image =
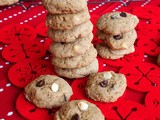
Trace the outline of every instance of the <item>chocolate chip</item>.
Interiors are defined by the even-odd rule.
[[[66,42],[61,42],[62,45],[66,44],[64,43]]]
[[[67,98],[65,94],[64,97],[64,101],[67,101]]]
[[[39,81],[38,81],[36,85],[36,87],[41,87],[45,85],[45,83],[44,79]]]
[[[123,38],[123,36],[121,35],[115,35],[112,37],[116,40],[119,40]]]
[[[103,81],[99,83],[101,87],[107,87],[108,83],[108,80],[103,80]]]
[[[71,120],[80,120],[80,116],[76,113],[76,114],[72,116]]]
[[[125,12],[121,12],[120,15],[122,17],[127,17],[127,14]]]
[[[113,16],[111,16],[111,19],[115,19],[115,17]]]

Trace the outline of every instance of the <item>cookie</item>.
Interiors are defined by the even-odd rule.
[[[17,3],[19,0],[1,0],[0,2],[0,6],[12,5],[13,4]]]
[[[109,50],[111,54],[120,55],[126,55],[134,52],[135,50],[134,45],[131,46],[127,49],[116,50],[108,48],[110,49],[107,50]]]
[[[86,66],[91,63],[94,59],[95,57],[96,59],[97,53],[97,52],[95,48],[94,48],[92,44],[91,43],[90,49],[85,52],[84,54],[74,57],[64,58],[52,57],[52,60],[51,61],[53,65],[58,67],[61,68],[78,68]]]
[[[68,83],[63,79],[57,76],[51,75],[41,75],[41,76],[37,78],[25,87],[25,95],[26,99],[36,105],[37,107],[42,108],[47,108],[49,109],[62,106],[65,103],[69,100],[72,94],[73,94],[72,89]]]
[[[48,13],[47,15],[46,24],[49,27],[54,29],[55,30],[62,30],[73,29],[73,27],[74,27],[89,20],[90,18],[90,16],[88,11],[86,8],[86,10],[73,14],[66,14],[56,15]]]
[[[98,29],[103,31],[104,32],[108,34],[117,35],[125,33],[130,31],[135,28],[139,21],[139,20],[136,16],[129,13],[123,12],[110,12],[112,13],[105,14],[101,16],[98,20],[97,24],[96,25]]]
[[[82,11],[87,8],[87,1],[85,0],[53,0],[55,1],[51,0],[42,0],[43,6],[44,4],[45,9],[47,9],[49,13],[54,14],[69,14],[76,13]]]
[[[118,59],[123,57],[124,55],[132,53],[135,51],[134,46],[131,46],[129,49],[117,50],[110,49],[105,43],[99,43],[101,44],[97,44],[96,47],[98,54],[100,57],[108,59]]]
[[[135,30],[134,29],[129,32],[123,34],[117,35],[111,35],[107,34],[102,31],[98,30],[97,33],[98,38],[104,40],[104,41],[110,48],[115,49],[129,49],[129,47],[133,45],[137,37],[137,34]]]
[[[62,58],[71,57],[77,56],[83,54],[88,50],[89,50],[91,43],[91,42],[93,38],[93,34],[91,33],[87,35],[87,36],[83,38],[79,38],[77,39],[73,42],[66,43],[64,42],[53,42],[50,47],[50,52],[56,57]]]
[[[160,53],[157,59],[157,64],[160,65]]]
[[[101,111],[96,105],[85,100],[74,100],[72,101],[67,103],[62,106],[59,111],[57,111],[55,115],[54,120],[105,120],[105,118]]]
[[[126,81],[126,79],[124,75],[123,74],[119,74],[115,73],[112,71],[108,71],[106,72],[101,72],[94,74],[92,74],[90,75],[86,85],[85,89],[87,96],[95,101],[106,102],[114,102],[125,93],[123,92],[125,91],[127,86]]]
[[[60,76],[73,79],[76,78],[81,78],[89,75],[90,74],[99,72],[98,71],[99,65],[98,64],[98,60],[95,58],[90,64],[84,67],[79,68],[75,69],[68,69],[62,68],[54,67],[55,72]]]
[[[67,30],[55,30],[51,28],[50,27],[48,31],[48,35],[53,41],[60,42],[71,42],[78,38],[80,38],[84,37],[88,34],[92,32],[93,28],[93,24],[89,21],[85,22],[79,25],[74,27],[73,29]]]

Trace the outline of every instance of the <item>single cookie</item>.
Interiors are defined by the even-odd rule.
[[[126,81],[126,79],[124,75],[123,74],[119,74],[115,73],[112,71],[107,71],[109,72],[104,72],[93,74],[90,75],[85,88],[86,93],[88,97],[96,101],[105,102],[114,102],[125,93],[123,92],[125,91],[127,86]]]
[[[123,34],[117,35],[111,35],[107,34],[102,31],[98,30],[97,33],[98,38],[104,40],[105,43],[112,49],[129,49],[129,47],[133,45],[137,37],[137,34],[135,30],[134,29],[129,32]]]
[[[20,1],[18,0],[0,0],[0,6],[2,6],[11,5],[16,3]]]
[[[55,115],[54,120],[105,120],[105,118],[101,111],[96,105],[84,100],[74,100],[72,101],[67,103],[62,106],[59,111],[57,111]]]
[[[77,56],[83,54],[88,50],[89,50],[90,46],[91,46],[91,42],[93,38],[93,34],[91,33],[86,36],[87,37],[77,39],[73,42],[67,43],[53,42],[50,47],[50,52],[56,57],[62,58],[71,57]]]
[[[90,64],[84,67],[79,68],[75,69],[68,69],[62,68],[54,67],[55,72],[59,75],[63,77],[74,79],[72,78],[81,78],[89,75],[90,74],[99,72],[98,71],[99,65],[98,64],[98,60],[95,58]]]
[[[117,50],[110,49],[105,43],[99,43],[101,44],[97,44],[96,48],[99,56],[103,58],[110,59],[118,59],[123,57],[124,55],[132,53],[135,51],[134,46],[131,46],[129,49]]]
[[[110,49],[107,50],[109,50],[111,54],[120,55],[124,55],[132,53],[135,51],[134,45],[131,46],[127,49],[116,50],[108,48]]]
[[[113,54],[109,51],[109,47],[104,43],[99,43],[101,44],[97,44],[96,47],[97,51],[99,56],[106,59],[118,59],[123,57],[125,55],[119,55]]]
[[[74,29],[72,28],[87,21],[90,19],[90,15],[89,14],[88,9],[87,9],[83,11],[75,14],[67,14],[57,15],[48,13],[47,15],[46,24],[49,27],[54,29],[55,30],[61,30]]]
[[[75,41],[75,39],[84,37],[88,34],[92,32],[93,28],[93,24],[89,21],[85,22],[79,25],[74,27],[73,29],[67,30],[55,30],[51,28],[50,27],[48,31],[48,35],[53,41],[62,42],[70,42]]]
[[[136,16],[129,13],[123,12],[111,12],[113,13],[109,13],[101,16],[99,19],[97,23],[97,28],[108,34],[117,35],[125,33],[130,31],[135,28],[139,21],[139,20]]]
[[[63,79],[57,76],[51,75],[41,75],[41,76],[37,78],[25,87],[25,95],[26,99],[35,104],[37,107],[42,108],[47,108],[49,109],[62,106],[65,103],[69,100],[72,94],[73,94],[72,89],[68,83]]]
[[[157,64],[160,65],[160,53],[157,59]]]
[[[85,52],[84,54],[74,57],[64,58],[52,57],[52,60],[51,61],[53,65],[58,67],[61,68],[78,68],[86,66],[90,64],[94,59],[95,58],[97,57],[97,52],[93,45],[91,43],[90,49]]]
[[[54,14],[68,14],[68,13],[70,14],[79,12],[85,10],[83,9],[87,9],[87,1],[85,0],[42,0],[43,6],[44,4],[45,9],[47,9],[49,13]]]

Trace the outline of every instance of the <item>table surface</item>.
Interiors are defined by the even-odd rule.
[[[0,41],[0,98],[0,120],[21,120],[26,119],[16,110],[16,101],[20,93],[23,92],[23,88],[20,88],[12,84],[12,83],[8,77],[8,71],[14,66],[20,62],[16,63],[5,59],[2,54],[3,50],[10,45],[4,43]],[[31,6],[28,10],[24,10],[20,4],[24,4],[27,8],[32,2],[20,2],[14,5],[8,6],[0,7],[0,29],[4,28],[3,27],[15,24],[19,24],[23,25],[26,24],[30,25],[35,28],[41,24],[45,23],[46,15],[47,11],[43,8],[41,0],[39,0],[36,4]],[[160,0],[143,0],[138,2],[131,2],[128,6],[124,6],[124,4],[120,2],[115,2],[117,3],[111,2],[103,3],[103,2],[95,4],[88,4],[89,11],[91,16],[91,20],[94,24],[94,28],[93,33],[95,35],[96,31],[96,27],[95,25],[98,18],[102,15],[109,12],[116,11],[122,11],[131,12],[138,15],[141,21],[142,20],[141,15],[145,17],[144,13],[146,12],[142,13],[143,10],[146,11],[146,6],[148,11],[151,5],[157,8],[160,7]],[[126,73],[126,71],[130,71],[132,64],[142,66],[143,71],[149,67],[147,66],[154,67],[159,73],[159,68],[157,64],[156,65],[157,54],[150,55],[150,53],[146,52],[148,48],[142,47],[138,45],[146,41],[141,40],[143,42],[135,45],[137,48],[139,53],[143,51],[145,53],[141,61],[137,62],[133,61],[127,62],[123,65],[121,61],[109,61],[98,58],[100,65],[99,71],[103,71],[112,70],[118,72]],[[149,108],[151,110],[156,113],[150,115],[147,119],[160,119],[160,118],[157,112],[158,111],[160,98],[151,94],[151,93],[155,93],[154,90],[156,91],[156,93],[160,92],[159,90],[152,88],[144,86],[143,85],[138,88],[132,88],[132,85],[128,85],[128,87],[121,101],[126,100],[131,101],[135,103],[138,103],[144,107],[148,110],[147,106],[149,106],[146,101],[149,101],[150,97],[145,96],[153,96],[154,100],[156,100],[156,106]],[[50,43],[49,39],[45,36],[39,35],[39,32],[35,40],[43,44],[47,48]],[[40,59],[44,61],[50,62],[51,54],[47,51]],[[139,40],[144,38],[142,37],[150,37],[145,31],[144,35],[141,31],[139,32],[136,28],[138,35]],[[73,87],[79,83],[75,80],[67,80],[70,84],[73,82],[72,88]],[[81,99],[85,96],[81,95],[76,95],[71,99]],[[155,15],[154,18],[158,19],[159,16],[156,16],[154,12],[157,12],[152,9],[149,10]],[[95,44],[100,41],[94,36],[93,43]],[[106,118],[110,119],[110,115],[107,115],[107,112],[102,110],[106,117]],[[116,115],[112,114],[111,118],[116,119]],[[142,77],[146,77],[148,73],[143,73]],[[129,117],[125,119],[131,120],[129,119],[134,119],[134,117]],[[142,31],[147,28],[142,27],[141,29]],[[158,42],[160,42],[160,36],[158,36]],[[13,41],[12,46],[17,45]],[[140,8],[138,12],[134,9]],[[155,71],[152,76],[157,75]],[[123,119],[125,117],[119,117],[119,119]],[[1,33],[0,38],[4,37]],[[76,89],[78,88],[73,88],[76,91],[80,91]],[[147,18],[146,20],[151,20],[151,18]],[[157,28],[151,27],[150,29],[155,29]],[[160,76],[157,76],[157,79],[160,79]],[[159,87],[157,83],[155,88]],[[125,64],[129,64],[127,68]],[[81,94],[81,92],[77,92],[77,94]],[[23,61],[20,65],[23,66]],[[130,2],[126,0],[125,3]],[[155,33],[149,32],[153,35]],[[156,45],[159,47],[159,43]],[[84,81],[85,78],[81,80]],[[131,83],[127,81],[129,84]],[[43,33],[43,28],[42,31]],[[9,53],[4,53],[7,54]]]

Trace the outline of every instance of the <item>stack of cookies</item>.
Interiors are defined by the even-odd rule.
[[[135,28],[139,21],[137,17],[134,15],[124,12],[113,12],[104,15],[100,17],[97,23],[97,29],[98,27],[97,35],[99,39],[103,40],[104,41],[96,46],[99,56],[103,57],[101,58],[111,59],[115,59],[122,58],[124,55],[129,54],[135,51],[134,47],[134,43],[137,37],[137,34],[134,28]]]
[[[98,70],[98,61],[96,58],[97,54],[96,50],[91,42],[93,38],[92,29],[93,31],[93,25],[90,20],[90,17],[87,6],[87,1],[85,0],[64,0],[66,1],[58,0],[51,1],[45,0],[43,0],[43,4],[44,6],[48,11],[46,22],[46,24],[49,28],[48,32],[48,36],[52,39],[52,43],[50,47],[50,52],[51,52],[53,56],[51,61],[54,66],[55,72],[60,76],[68,78],[80,78],[88,75],[92,73],[96,73]]]

